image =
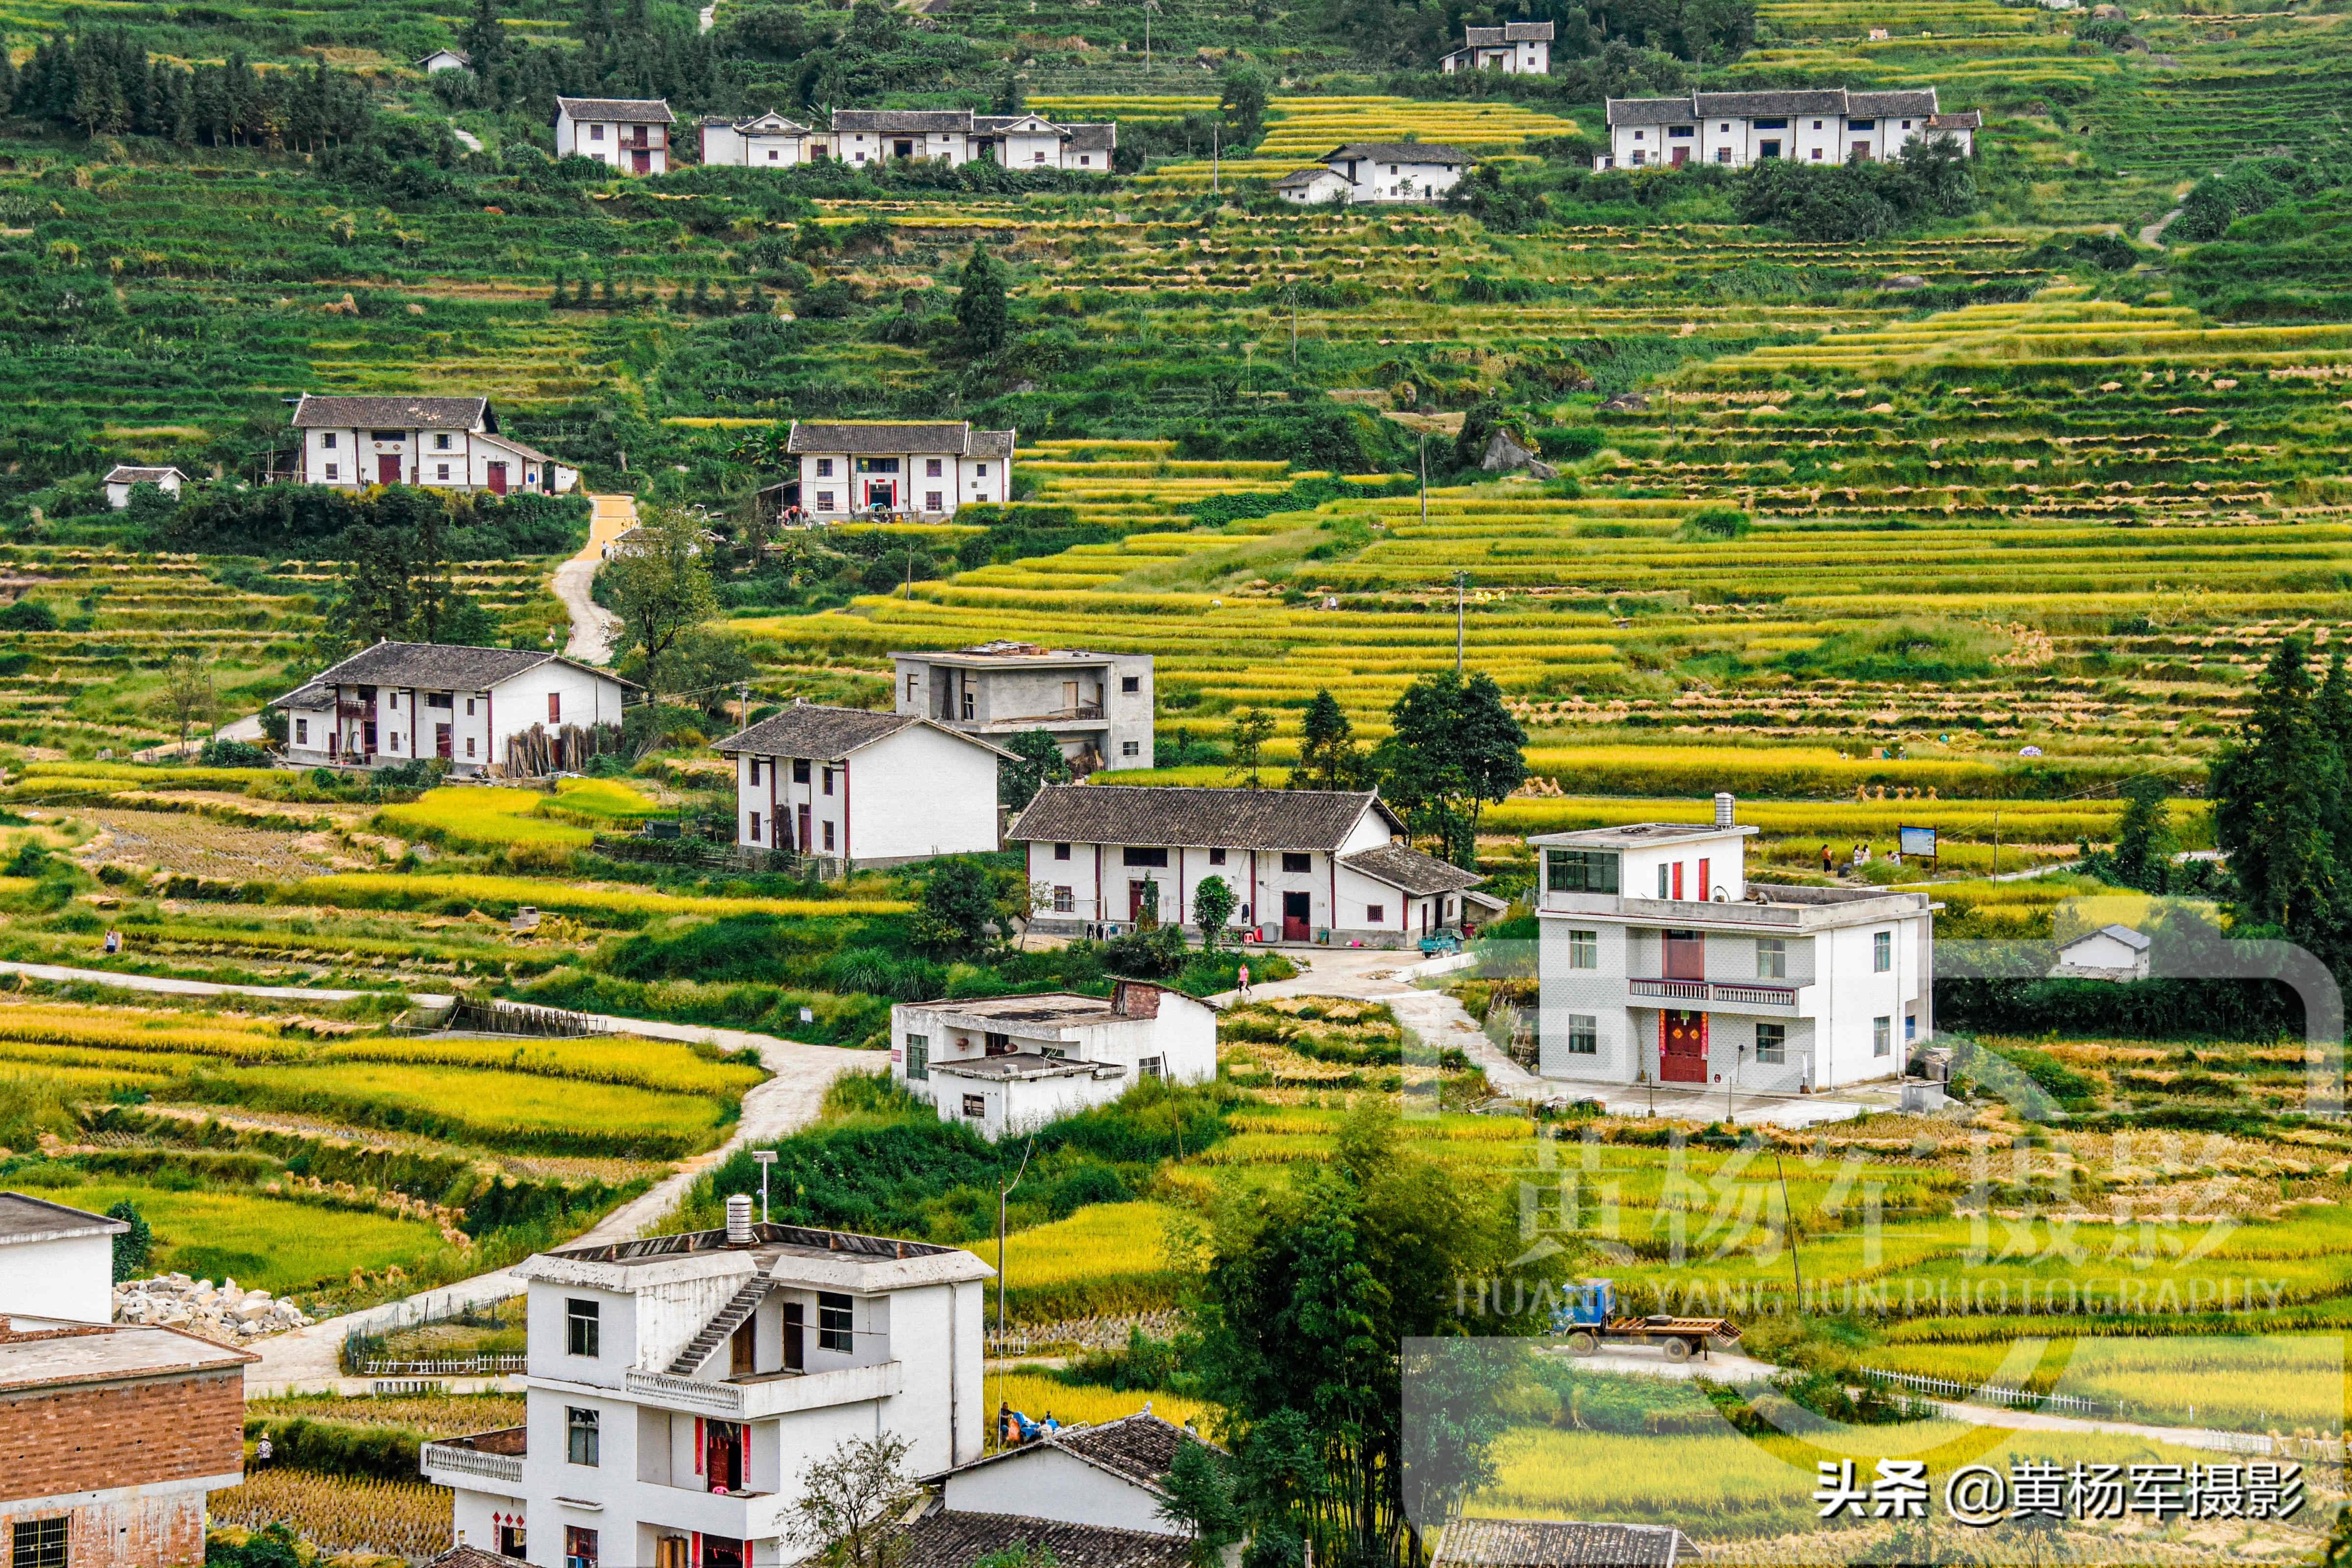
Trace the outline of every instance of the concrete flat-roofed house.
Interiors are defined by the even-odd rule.
[[[1061,993],[894,1005],[892,1011],[891,1076],[915,1097],[933,1103],[942,1121],[960,1121],[991,1141],[1024,1134],[1056,1118],[1113,1101],[1145,1079],[1202,1084],[1216,1076],[1215,1009],[1183,994],[1139,981],[1120,980],[1108,999]]]
[[[625,700],[638,688],[611,674],[547,652],[385,641],[362,650],[270,705],[288,714],[287,760],[299,766],[373,768],[438,757],[462,776],[498,767],[511,775],[576,770],[593,753],[593,729],[621,724]]]
[[[1146,1411],[1122,1418],[1067,1428],[982,1458],[928,1480],[940,1493],[940,1512],[945,1515],[1014,1516],[1189,1543],[1190,1532],[1160,1511],[1171,1497],[1166,1484],[1184,1447],[1196,1444],[1222,1453],[1193,1432]]]
[[[2149,978],[2151,939],[2142,932],[2120,924],[2110,924],[2074,938],[2060,945],[2052,975],[2057,978],[2083,978],[2127,983]]]
[[[786,448],[799,471],[797,505],[821,521],[869,514],[946,520],[961,505],[1006,502],[1010,498],[1015,432],[975,429],[967,422],[793,422]]]
[[[998,849],[998,767],[1009,755],[980,737],[919,716],[796,703],[716,744],[737,767],[739,846],[838,859],[867,866],[888,866],[945,855],[988,853]]]
[[[1748,883],[1744,875],[1745,841],[1756,829],[1737,825],[1732,797],[1718,796],[1713,824],[1649,823],[1532,837],[1539,856],[1540,1070],[1545,1078],[1624,1084],[1725,1086],[1762,1093],[1832,1089],[1902,1073],[1914,1047],[1932,1037],[1933,908],[1925,893]]]
[[[1828,164],[1897,159],[1906,145],[1922,138],[1946,138],[1969,154],[1981,116],[1975,111],[1945,115],[1938,110],[1937,89],[1854,91],[1839,89],[1696,93],[1676,97],[1607,100],[1609,150],[1595,156],[1595,169],[1675,168],[1696,163],[1738,168],[1774,159]]]
[[[175,467],[149,467],[120,465],[110,470],[102,480],[110,509],[119,510],[128,507],[134,489],[142,485],[151,485],[176,500],[188,478]]]
[[[669,171],[669,135],[677,118],[665,100],[629,100],[557,97],[555,137],[557,156],[583,155],[605,163],[623,174],[660,175]]]
[[[1472,70],[1498,70],[1506,74],[1549,75],[1549,50],[1555,37],[1555,23],[1517,21],[1492,26],[1465,26],[1465,46],[1442,57],[1441,68],[1445,75]]]
[[[1500,909],[1500,901],[1475,890],[1483,879],[1410,848],[1402,823],[1374,791],[1343,792],[1076,784],[1045,786],[1014,823],[1007,838],[1025,847],[1029,882],[1050,891],[1031,929],[1068,933],[1130,928],[1154,910],[1158,922],[1197,926],[1196,894],[1205,879],[1221,878],[1236,898],[1230,927],[1273,942],[1400,946],[1462,923],[1465,913]]]
[[[297,402],[290,423],[302,439],[298,482],[349,489],[396,485],[508,494],[518,490],[557,495],[570,491],[579,479],[576,469],[500,432],[494,410],[485,397],[331,395],[303,394]]]
[[[203,1562],[206,1494],[242,1481],[244,1368],[257,1356],[166,1327],[110,1323],[111,1237],[128,1227],[120,1222],[18,1194],[0,1192],[0,1542],[10,1568],[143,1568]]]
[[[455,1543],[520,1559],[541,1568],[772,1568],[801,1559],[789,1522],[810,1470],[845,1441],[895,1434],[911,1445],[906,1464],[917,1475],[947,1470],[980,1458],[991,1414],[982,1405],[982,1329],[989,1268],[968,1251],[928,1243],[754,1222],[753,1199],[730,1199],[726,1228],[556,1250],[530,1258],[514,1270],[526,1286],[529,1332],[524,1426],[423,1446],[420,1467],[428,1480],[452,1488]]]
[[[1435,142],[1353,142],[1336,148],[1321,160],[1324,168],[1347,183],[1346,201],[1352,203],[1428,203],[1441,198],[1457,184],[1472,160],[1462,150]]]
[[[1001,745],[1011,736],[1040,729],[1053,735],[1078,777],[1105,767],[1149,769],[1153,766],[1154,676],[1152,656],[1051,648],[1031,643],[1000,640],[959,649],[893,653],[898,712],[919,715],[968,732],[993,736]]]
[[[705,166],[792,167],[824,158],[824,134],[772,110],[757,116],[737,121],[726,116],[706,116],[699,123],[699,160]]]

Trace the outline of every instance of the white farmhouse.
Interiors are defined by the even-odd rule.
[[[797,123],[772,110],[748,121],[712,115],[700,121],[702,163],[718,166],[786,167],[832,159],[856,168],[921,161],[956,166],[990,160],[1014,170],[1111,173],[1117,143],[1116,123],[1060,123],[1029,113],[1002,116],[978,115],[968,110],[835,110],[824,131]]]
[[[823,133],[771,110],[760,115],[738,121],[726,116],[706,116],[699,124],[699,162],[708,166],[791,167],[824,159],[826,139]]]
[[[2053,978],[2085,978],[2126,983],[2149,978],[2151,939],[2132,928],[2119,924],[2110,924],[2075,937],[2059,946]]]
[[[113,1237],[130,1230],[128,1223],[16,1192],[0,1192],[0,1320],[11,1314],[89,1323],[108,1322],[112,1317]]]
[[[557,156],[583,155],[605,163],[620,173],[659,175],[669,171],[669,135],[676,118],[666,100],[568,98],[556,98],[555,142]]]
[[[1744,874],[1745,840],[1757,830],[1736,824],[1732,797],[1718,795],[1714,824],[1650,823],[1533,837],[1542,862],[1539,887],[1540,1061],[1543,1077],[1601,1082],[1724,1085],[1764,1093],[1831,1089],[1903,1072],[1913,1046],[1932,1037],[1933,904],[1921,893],[1748,883]]]
[[[470,69],[472,62],[469,55],[463,50],[444,47],[436,49],[415,61],[414,68],[429,75],[452,70]]]
[[[1696,162],[1738,168],[1777,159],[1827,164],[1897,159],[1906,144],[1922,138],[1948,139],[1963,153],[1970,153],[1981,117],[1978,112],[1939,113],[1936,89],[1857,91],[1839,89],[1696,93],[1678,97],[1607,100],[1610,150],[1594,157],[1595,169],[1678,168]]]
[[[1009,755],[980,738],[912,713],[888,713],[797,703],[716,744],[737,766],[739,846],[843,859],[865,866],[888,866],[945,855],[989,853],[998,848],[998,767]]]
[[[1003,738],[1039,729],[1053,734],[1077,777],[1107,766],[1146,769],[1154,766],[1153,731],[1154,689],[1152,656],[1048,648],[1035,644],[1002,639],[955,650],[893,653],[898,712],[920,715],[965,731]]]
[[[1216,1449],[1195,1434],[1146,1410],[1124,1418],[1064,1429],[1021,1447],[1011,1447],[930,1479],[940,1494],[941,1510],[950,1518],[959,1515],[1020,1515],[1058,1523],[1118,1531],[1190,1543],[1189,1531],[1161,1513],[1171,1496],[1167,1484],[1180,1452],[1189,1444]]]
[[[484,396],[303,395],[296,403],[290,424],[301,438],[298,482],[347,489],[395,485],[488,492],[501,496],[519,490],[550,494],[568,493],[577,483],[578,470],[500,432],[495,412]]]
[[[1115,1100],[1144,1079],[1202,1084],[1216,1076],[1215,1009],[1183,994],[1139,981],[1119,980],[1109,999],[1059,993],[895,1005],[892,1010],[891,1076],[915,1097],[933,1103],[942,1121],[960,1121],[991,1141],[1028,1132],[1056,1118]]]
[[[579,767],[591,753],[587,730],[621,724],[625,700],[638,688],[607,672],[543,651],[383,641],[333,666],[271,705],[288,714],[285,758],[298,766],[373,768],[438,757],[456,775],[470,775],[497,768],[509,774],[537,772],[541,754],[554,772]]]
[[[1502,904],[1475,889],[1484,879],[1410,848],[1402,821],[1370,791],[1253,790],[1123,785],[1048,785],[1012,826],[1007,837],[1026,847],[1029,881],[1046,892],[1031,929],[1049,932],[1117,931],[1152,915],[1159,922],[1197,925],[1197,892],[1204,879],[1220,878],[1235,897],[1230,928],[1269,941],[1399,947]]]
[[[1555,37],[1555,23],[1518,21],[1494,26],[1465,26],[1465,47],[1447,53],[1440,62],[1444,75],[1471,70],[1495,69],[1506,74],[1549,75],[1549,50]]]
[[[1471,161],[1462,151],[1444,144],[1408,142],[1390,143],[1349,143],[1335,149],[1322,160],[1322,169],[1300,169],[1276,182],[1276,190],[1286,199],[1302,205],[1319,203],[1424,203],[1439,199],[1456,184]]]
[[[799,464],[798,493],[785,500],[822,521],[859,513],[945,521],[961,505],[1006,502],[1010,498],[1015,433],[1012,430],[976,430],[967,422],[793,422],[786,450]]]
[[[456,1542],[550,1568],[777,1568],[803,1558],[787,1521],[811,1468],[845,1441],[894,1434],[911,1445],[907,1463],[919,1474],[950,1469],[981,1458],[988,1418],[982,1398],[984,1283],[994,1271],[968,1251],[927,1243],[753,1222],[750,1198],[730,1199],[727,1228],[541,1253],[516,1268],[529,1295],[525,1425],[424,1446],[420,1464],[426,1479],[453,1488]]]
[[[119,511],[128,506],[133,490],[140,485],[152,485],[176,500],[188,477],[175,467],[147,467],[118,465],[106,475],[103,483],[109,507]]]

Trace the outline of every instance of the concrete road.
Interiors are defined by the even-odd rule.
[[[592,584],[607,544],[638,521],[634,497],[625,495],[593,494],[592,529],[587,543],[580,552],[558,567],[551,581],[551,591],[564,605],[572,621],[564,656],[587,663],[602,663],[610,658],[620,626],[619,619],[592,599]]]
[[[1335,995],[1382,1002],[1423,1042],[1441,1049],[1456,1047],[1486,1073],[1488,1083],[1497,1095],[1538,1100],[1559,1092],[1497,1050],[1455,999],[1443,991],[1419,989],[1411,982],[1470,966],[1459,958],[1423,962],[1411,951],[1334,948],[1281,949],[1302,972],[1294,979],[1252,986],[1252,999],[1304,995]],[[1236,994],[1229,991],[1213,999],[1230,1005]]]

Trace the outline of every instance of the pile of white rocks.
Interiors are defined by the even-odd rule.
[[[219,1283],[177,1272],[117,1283],[112,1297],[115,1321],[166,1326],[232,1342],[257,1338],[311,1324],[315,1320],[302,1312],[294,1300],[272,1297],[267,1290],[242,1289],[233,1278]]]

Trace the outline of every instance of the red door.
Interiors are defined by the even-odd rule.
[[[633,173],[643,174],[650,172],[650,152],[644,149],[632,150],[632,167]]]
[[[452,725],[439,722],[435,727],[436,755],[443,759],[453,759]]]
[[[1129,887],[1129,921],[1140,924],[1145,911],[1156,902],[1156,886],[1147,881],[1130,879]],[[1152,891],[1147,894],[1147,889]]]
[[[805,803],[797,807],[797,839],[793,847],[800,852],[806,853],[812,848],[812,807]]]
[[[1705,1083],[1707,1079],[1707,1032],[1706,1013],[1661,1011],[1661,1080],[1667,1082],[1687,1082]]]
[[[379,484],[393,485],[400,482],[402,475],[402,458],[397,455],[378,455]]]
[[[495,461],[487,464],[487,487],[495,494],[502,496],[509,492],[508,464]]]
[[[1671,151],[1671,166],[1677,168],[1684,166],[1688,162],[1689,148],[1682,146],[1675,146]]]
[[[1310,938],[1309,927],[1311,916],[1310,895],[1304,892],[1286,892],[1283,894],[1282,937],[1285,942],[1307,942]]]

